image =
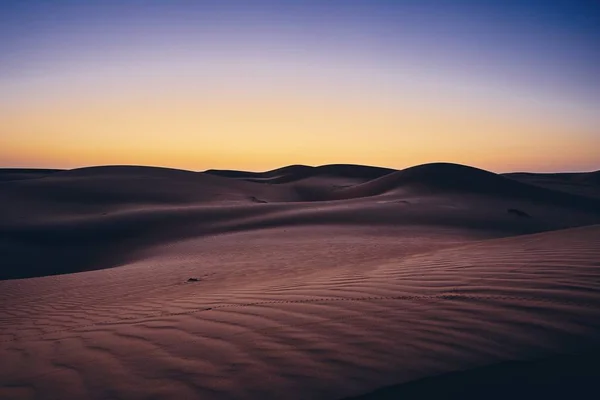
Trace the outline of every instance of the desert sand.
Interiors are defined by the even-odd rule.
[[[600,172],[573,174],[497,174],[457,164],[435,163],[399,170],[354,165],[292,166],[262,173],[218,170],[199,172],[140,166],[110,166],[63,170],[0,170],[0,399],[273,399],[480,398],[584,396],[600,379]]]

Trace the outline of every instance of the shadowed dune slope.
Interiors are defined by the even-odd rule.
[[[190,239],[240,232],[289,227],[343,227],[348,230],[375,227],[382,231],[406,227],[424,227],[428,229],[450,229],[481,238],[502,237],[600,223],[600,215],[594,199],[585,199],[585,207],[581,207],[582,198],[523,184],[483,171],[463,166],[441,164],[424,166],[397,172],[357,185],[355,179],[358,175],[352,166],[352,178],[336,176],[315,176],[287,184],[269,185],[194,172],[162,168],[126,166],[96,167],[57,172],[41,178],[0,183],[0,253],[3,263],[0,269],[0,279],[23,278],[115,267],[138,259],[139,255],[155,247]],[[519,218],[507,213],[507,208],[525,210],[531,218]],[[451,177],[461,177],[449,186]],[[331,193],[341,196],[335,202]]]
[[[234,178],[239,178],[256,182],[260,182],[274,184],[281,184],[299,181],[307,178],[327,176],[328,177],[349,178],[364,181],[375,179],[395,171],[393,169],[369,166],[346,164],[332,164],[315,167],[300,165],[293,165],[261,173],[257,173],[238,171],[232,171],[210,170],[205,173]]]
[[[5,181],[19,180],[26,179],[32,179],[47,176],[53,173],[62,171],[63,170],[51,169],[30,169],[8,168],[0,168],[0,182]]]
[[[500,175],[476,168],[452,163],[431,163],[417,166],[398,171],[391,169],[347,164],[327,165],[316,167],[294,165],[262,173],[210,170],[206,173],[255,182],[274,184],[287,184],[294,189],[299,201],[319,201],[338,200],[376,196],[396,191],[418,191],[422,193],[447,192],[461,192],[476,193],[493,196],[514,197],[594,209],[600,209],[600,186],[598,188],[599,172],[582,173],[544,174],[517,173]]]
[[[549,358],[529,361],[508,361],[489,366],[422,379],[417,381],[376,390],[372,393],[345,399],[348,400],[381,400],[404,399],[494,399],[527,399],[542,398],[546,399],[589,398],[597,389],[600,372],[598,365],[600,354],[598,348],[591,351],[574,355],[560,355]]]
[[[503,365],[528,363],[530,371],[552,370],[553,359],[571,354],[577,356],[574,362],[564,357],[561,362],[579,369],[586,355],[600,346],[600,225],[481,241],[465,232],[428,227],[407,227],[397,230],[350,230],[332,226],[273,228],[191,239],[151,250],[119,268],[31,279],[0,281],[0,398],[13,399],[282,399],[337,399],[371,393],[383,387],[405,385],[435,376],[435,385],[450,388],[473,378],[453,375],[462,371],[479,380],[502,376]],[[544,367],[537,360],[550,360]]]
[[[264,172],[254,172],[230,170],[215,170],[213,169],[205,171],[205,173],[220,176],[231,178],[243,179],[247,180],[268,181],[271,179],[277,179],[285,176],[302,175],[308,175],[315,167],[303,165],[292,165],[284,167]]]
[[[542,180],[570,182],[576,182],[599,185],[600,183],[600,171],[594,171],[592,172],[562,173],[535,173],[521,172],[501,174],[504,176],[518,180],[529,180],[527,179],[535,180],[537,179]]]
[[[592,183],[598,185],[600,185],[600,170],[598,171],[588,173],[584,174],[586,175],[584,179],[587,182]]]
[[[600,210],[600,203],[597,199],[593,199],[568,193],[554,191],[520,182],[506,177],[483,170],[458,164],[444,163],[433,163],[418,166],[395,172],[359,185],[342,189],[332,193],[332,197],[338,199],[374,196],[399,190],[411,190],[425,193],[442,191],[475,193],[492,196],[522,198],[589,209]]]
[[[262,185],[193,172],[161,168],[126,166],[84,168],[58,172],[39,178],[0,182],[0,251],[3,261],[0,271],[0,279],[82,271],[116,265],[115,260],[120,260],[139,247],[185,236],[192,226],[196,232],[210,231],[210,220],[228,220],[248,214],[247,207],[224,212],[212,211],[215,206],[223,207],[231,203],[251,205],[263,201],[265,195],[269,200],[288,201],[286,189],[273,190]],[[197,209],[195,220],[187,220],[191,209]]]
[[[556,173],[552,174],[548,173],[516,173],[504,174],[502,175],[521,182],[546,188],[590,197],[600,198],[600,170],[595,172],[577,173]]]
[[[101,207],[113,205],[118,208],[131,204],[182,204],[206,202],[241,201],[249,201],[251,196],[274,192],[265,187],[247,182],[232,180],[207,174],[166,168],[129,166],[107,166],[105,167],[93,167],[57,172],[39,179],[7,182],[3,183],[0,201],[8,203],[17,203],[23,199],[39,199],[38,203],[51,204],[55,203],[79,206]]]

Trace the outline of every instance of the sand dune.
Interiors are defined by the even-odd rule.
[[[285,184],[264,184],[181,170],[130,166],[96,167],[57,172],[42,178],[4,182],[0,194],[0,249],[7,266],[0,271],[1,279],[38,276],[113,267],[134,260],[137,254],[151,247],[193,238],[256,229],[295,226],[345,226],[351,229],[363,226],[376,226],[383,229],[409,225],[466,230],[476,236],[495,237],[600,223],[600,202],[595,199],[555,192],[516,182],[491,173],[468,167],[436,164],[396,172],[361,183],[353,183],[355,178],[364,175],[371,167],[341,176],[316,176]],[[509,208],[523,209],[535,218],[520,219],[506,213]]]
[[[154,263],[153,258],[117,269],[1,283],[3,311],[3,396],[10,398],[88,398],[149,398],[156,396],[169,398],[336,398],[368,392],[379,387],[510,360],[524,360],[582,351],[599,345],[598,247],[600,228],[592,227],[452,247],[437,251],[401,256],[379,251],[358,262],[353,254],[331,258],[329,267],[311,268],[312,260],[296,256],[296,265],[280,269],[278,246],[287,242],[277,230],[262,240],[275,246],[268,254],[248,261],[248,252],[221,255],[223,271],[216,255],[212,265],[192,262]],[[299,253],[323,254],[339,246],[320,238],[321,247],[312,242],[309,249],[298,246]],[[199,276],[201,282],[185,283],[188,276]],[[299,245],[292,235],[288,245]],[[211,245],[220,246],[216,238]]]
[[[529,184],[560,191],[598,198],[600,193],[600,171],[584,173],[564,173],[546,174],[518,173],[504,174],[504,176]]]
[[[209,170],[205,173],[221,176],[246,180],[254,182],[259,182],[277,184],[294,182],[315,177],[346,178],[352,179],[356,182],[362,182],[381,177],[395,171],[393,169],[369,166],[346,164],[332,164],[314,167],[303,165],[293,165],[261,173],[257,173],[241,171],[221,170]]]
[[[229,170],[208,170],[204,173],[225,177],[255,181],[265,181],[271,179],[277,179],[288,176],[293,176],[297,175],[301,176],[308,175],[315,169],[315,167],[304,165],[291,165],[285,167],[263,172],[253,172]]]
[[[408,189],[426,193],[443,191],[447,192],[476,193],[494,196],[524,198],[558,204],[569,204],[581,208],[599,209],[600,203],[594,199],[562,192],[552,191],[536,186],[530,185],[483,170],[462,165],[445,163],[435,163],[422,165],[395,172],[359,185],[341,190],[334,194],[334,198],[364,197],[378,195],[395,191]]]
[[[510,389],[510,373],[521,368],[532,377],[563,379],[572,390],[576,382],[565,378],[571,370],[588,371],[585,355],[600,348],[600,211],[595,196],[570,193],[464,166],[448,164],[430,164],[396,172],[352,166],[328,166],[306,175],[302,165],[251,176],[230,171],[201,173],[160,168],[122,166],[85,168],[0,183],[0,253],[2,262],[0,288],[0,398],[15,399],[118,399],[253,398],[331,399],[358,396],[407,396],[422,397],[430,386],[451,389],[474,380],[497,382]],[[528,217],[508,213],[508,209],[523,210]],[[290,175],[299,179],[267,181]],[[551,367],[563,363],[572,368]]]
[[[0,168],[0,181],[8,181],[26,179],[30,179],[44,177],[56,172],[60,172],[62,170],[52,169],[28,169],[6,168]]]

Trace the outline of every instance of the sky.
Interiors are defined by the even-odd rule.
[[[352,163],[401,168],[435,161],[458,162],[498,172],[523,171],[584,171],[600,169],[600,5],[599,1],[505,0],[362,0],[197,1],[119,0],[0,0],[0,167],[72,168],[95,165],[151,165],[196,170],[219,168],[261,171],[292,164]]]

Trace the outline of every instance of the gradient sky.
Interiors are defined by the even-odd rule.
[[[199,170],[214,168],[265,170],[289,164],[357,163],[401,168],[433,161],[459,162],[495,171],[571,171],[600,169],[600,1],[508,0],[396,0],[162,1],[90,0],[56,1],[0,0],[0,167],[46,167],[65,168],[111,164],[145,164]]]

